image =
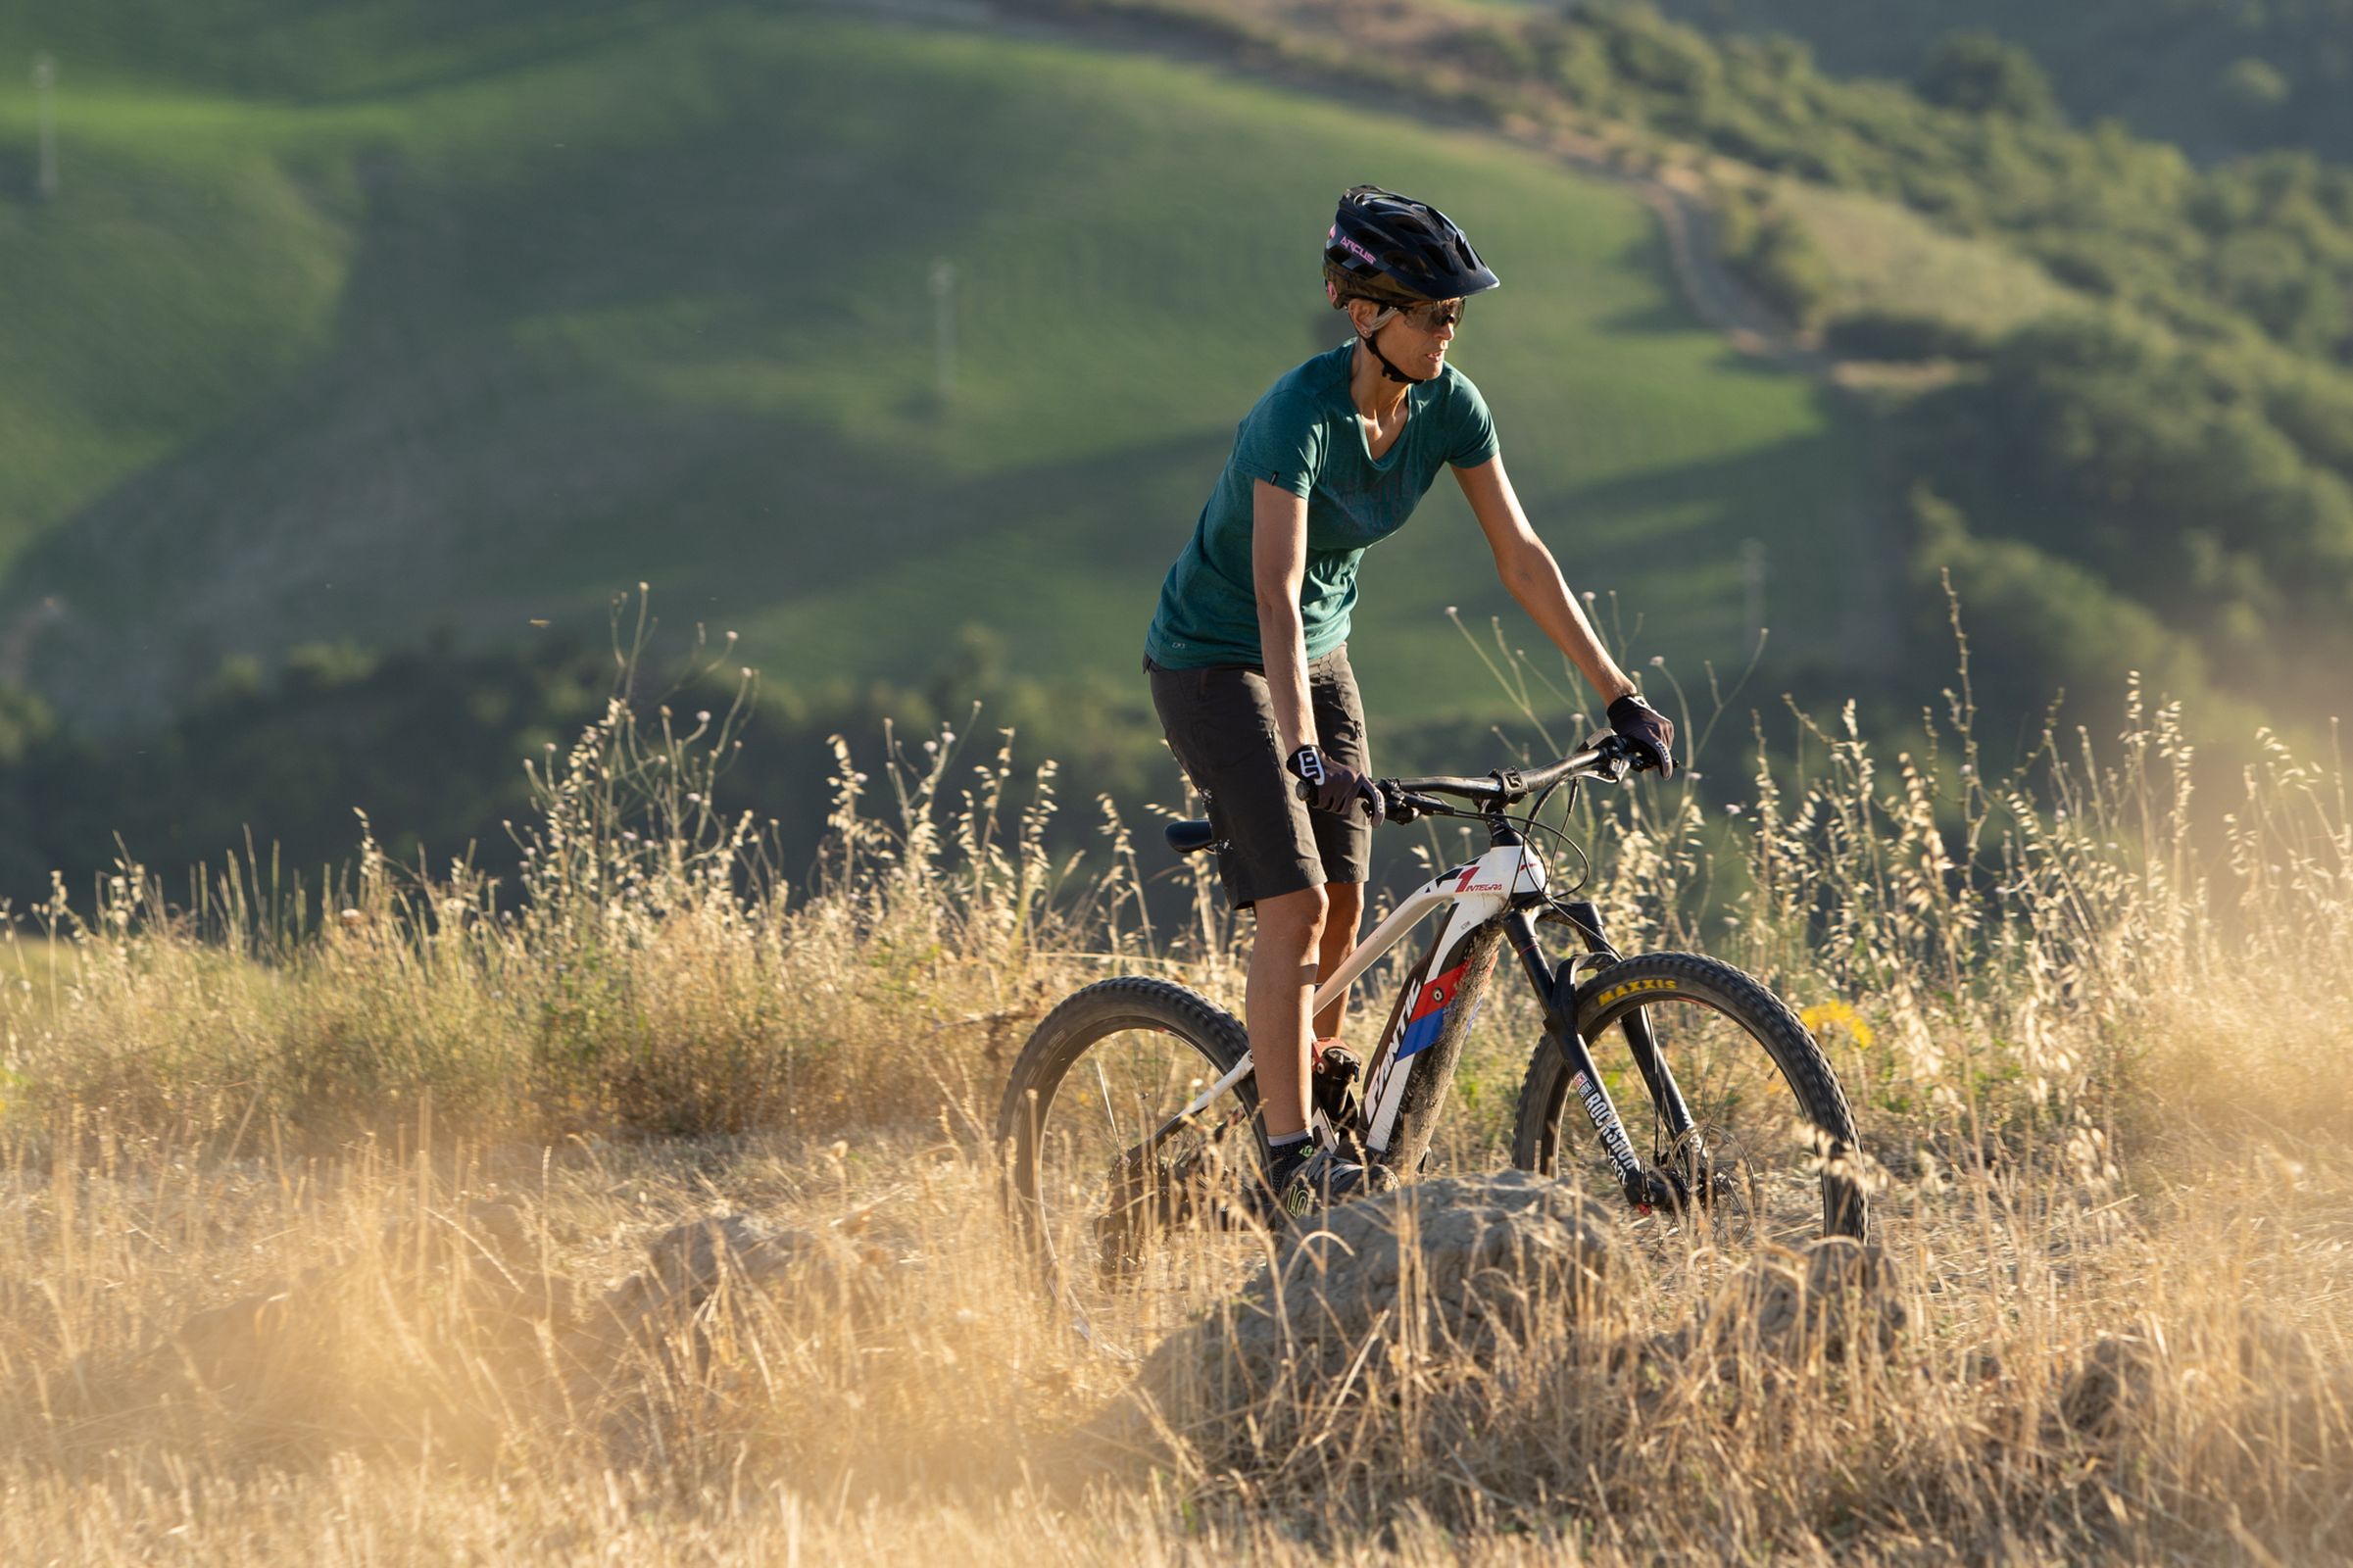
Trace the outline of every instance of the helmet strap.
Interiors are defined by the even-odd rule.
[[[1385,377],[1391,381],[1412,385],[1421,384],[1422,379],[1411,376],[1398,369],[1378,348],[1375,339],[1378,331],[1392,316],[1398,314],[1395,307],[1385,307],[1380,316],[1376,317],[1371,328],[1358,334],[1359,340],[1372,354],[1381,366]]]

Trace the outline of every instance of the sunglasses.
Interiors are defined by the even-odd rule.
[[[1434,333],[1445,327],[1461,322],[1467,307],[1467,298],[1446,301],[1434,301],[1410,307],[1392,307],[1393,311],[1416,330],[1425,333]]]

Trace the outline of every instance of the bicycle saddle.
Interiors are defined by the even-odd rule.
[[[1179,855],[1189,855],[1209,847],[1215,842],[1214,829],[1207,819],[1188,819],[1168,822],[1164,828],[1164,836],[1170,848]]]

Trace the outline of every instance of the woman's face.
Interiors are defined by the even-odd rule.
[[[1443,369],[1447,347],[1453,339],[1465,305],[1460,299],[1427,304],[1395,312],[1371,334],[1377,349],[1401,370],[1422,380],[1434,377]],[[1360,338],[1384,314],[1384,308],[1369,300],[1351,300],[1348,309]]]

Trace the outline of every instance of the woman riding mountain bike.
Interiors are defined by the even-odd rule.
[[[1344,1000],[1311,1016],[1315,985],[1345,962],[1356,944],[1372,836],[1385,806],[1371,779],[1369,737],[1346,648],[1364,551],[1404,525],[1443,466],[1451,466],[1511,595],[1604,699],[1610,723],[1662,777],[1672,771],[1673,729],[1606,652],[1511,489],[1486,401],[1446,357],[1470,298],[1499,285],[1460,228],[1436,208],[1367,184],[1343,195],[1323,251],[1327,299],[1349,318],[1350,340],[1283,374],[1242,421],[1232,453],[1189,542],[1165,578],[1145,650],[1153,702],[1172,751],[1209,810],[1227,898],[1256,917],[1244,1010],[1269,1155],[1266,1177],[1275,1205],[1293,1215],[1395,1181],[1387,1166],[1364,1166],[1312,1140],[1311,1061],[1343,1030]]]

